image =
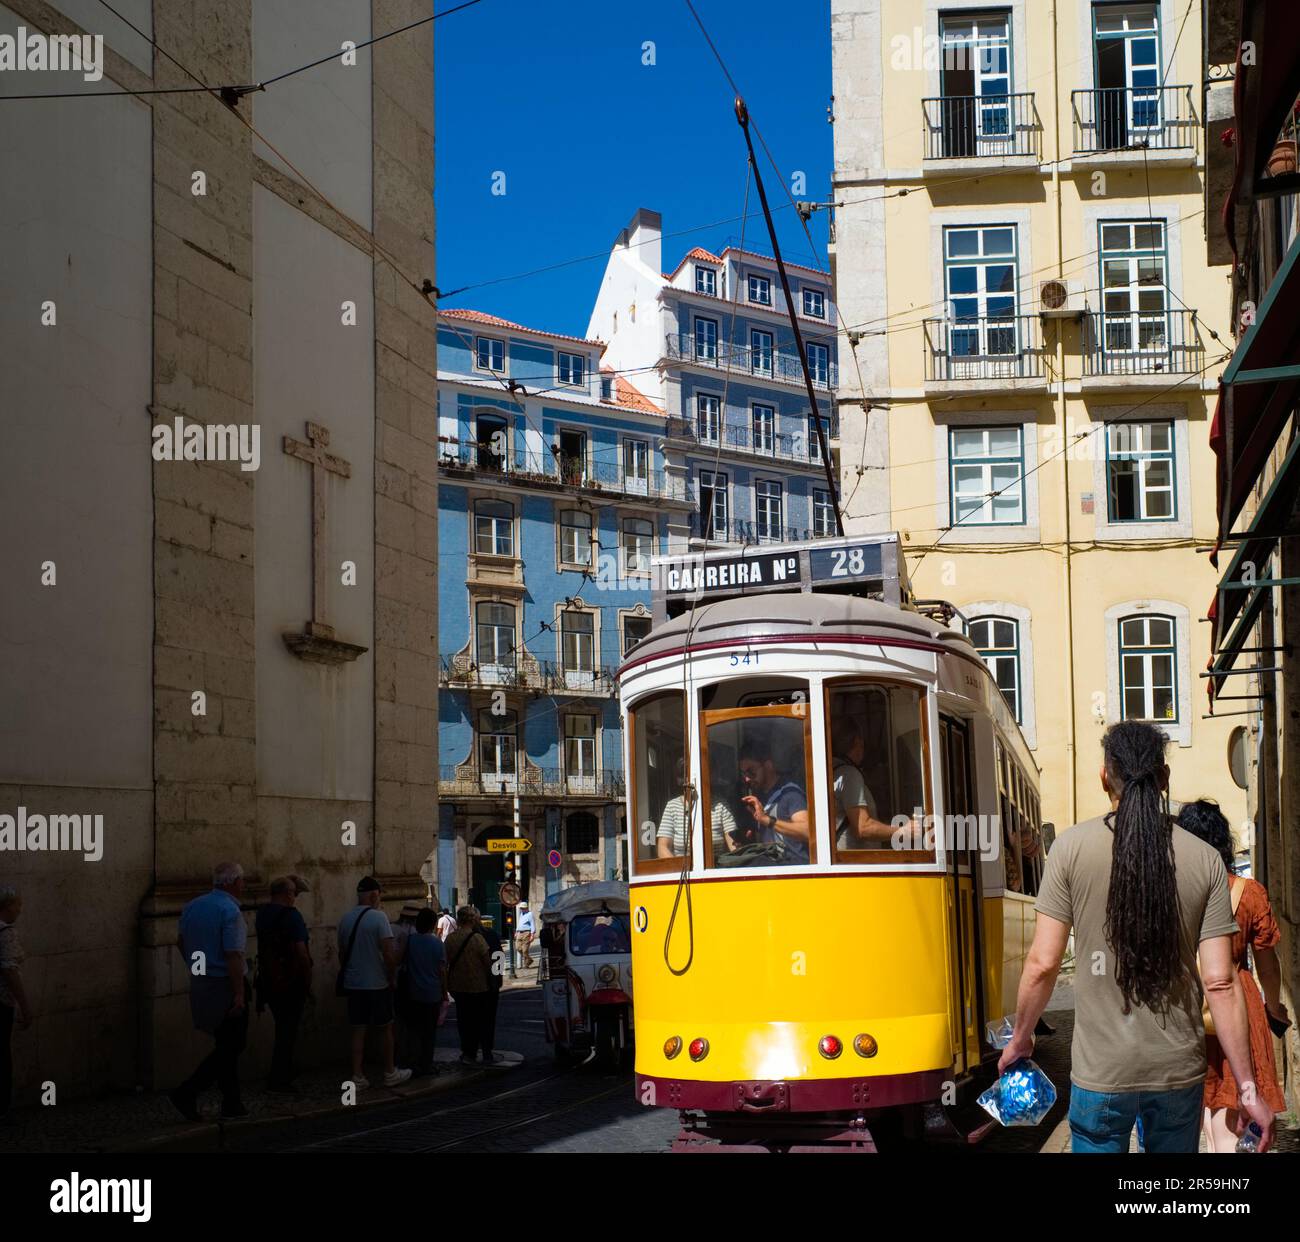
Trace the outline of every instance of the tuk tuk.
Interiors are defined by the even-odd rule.
[[[560,1061],[582,1053],[616,1067],[630,1063],[633,1034],[630,906],[626,882],[596,881],[577,885],[552,894],[542,907],[540,941],[542,953],[540,967],[546,1035]]]

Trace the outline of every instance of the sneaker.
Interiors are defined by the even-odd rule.
[[[357,1091],[361,1091],[369,1088],[370,1086],[368,1079],[361,1075],[357,1075],[344,1082],[351,1082]]]
[[[384,1085],[387,1087],[394,1087],[402,1084],[408,1081],[412,1076],[412,1071],[408,1068],[396,1068],[390,1073],[386,1073],[384,1077]]]
[[[198,1110],[195,1097],[178,1088],[168,1093],[168,1098],[175,1108],[188,1120],[195,1122],[201,1121],[202,1117]]]
[[[484,1052],[482,1055],[483,1064],[494,1064],[500,1062],[501,1058],[496,1054],[492,1052]]]

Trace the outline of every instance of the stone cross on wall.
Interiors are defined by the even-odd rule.
[[[339,640],[326,618],[328,570],[328,554],[326,544],[326,472],[345,478],[351,478],[350,463],[325,451],[330,441],[329,431],[318,423],[306,422],[308,444],[287,436],[283,436],[283,452],[312,465],[312,559],[313,565],[312,616],[302,633],[288,632],[283,637],[290,649],[301,658],[331,664],[354,660],[367,648]]]

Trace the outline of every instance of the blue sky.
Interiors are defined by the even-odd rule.
[[[435,113],[438,287],[448,290],[607,250],[639,206],[659,210],[666,234],[725,219],[731,222],[664,240],[666,270],[695,244],[714,249],[740,241],[746,149],[732,110],[730,88],[683,0],[488,0],[436,23]],[[794,169],[805,172],[807,199],[828,199],[831,166],[829,0],[798,0],[793,6],[769,0],[695,0],[697,9],[743,93],[787,183]],[[602,258],[448,297],[445,306],[483,310],[545,330],[583,334],[605,264]],[[784,192],[758,149],[784,255],[792,261],[811,262],[807,241]],[[755,192],[751,190],[746,248],[771,251]],[[824,211],[811,220],[817,266],[825,267],[826,219]],[[646,41],[654,41],[655,65],[641,64]],[[491,193],[496,172],[505,173],[505,195]]]

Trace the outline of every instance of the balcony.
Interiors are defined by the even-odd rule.
[[[1037,316],[998,316],[960,319],[935,318],[924,320],[926,388],[933,390],[960,389],[964,390],[1043,389],[1047,383],[1041,324]]]
[[[669,360],[686,362],[730,372],[734,375],[748,375],[767,381],[804,386],[803,372],[799,359],[787,353],[753,350],[749,346],[722,341],[715,345],[697,341],[694,334],[684,332],[667,335],[664,355]],[[830,391],[838,385],[838,367],[833,361],[820,370],[813,368],[812,376],[814,388]]]
[[[688,505],[694,503],[694,488],[689,479],[663,471],[650,471],[640,476],[628,475],[619,463],[585,461],[577,457],[562,457],[556,453],[531,453],[497,454],[478,444],[443,440],[440,444],[439,469],[451,476],[504,478],[517,485],[583,493],[593,493],[612,498],[643,498]]]
[[[622,771],[604,769],[570,774],[560,769],[543,769],[528,765],[522,773],[480,772],[471,764],[445,764],[440,766],[439,797],[462,799],[489,799],[512,798],[517,794],[520,798],[573,799],[608,801],[621,799],[626,795]]]
[[[605,698],[612,697],[616,692],[617,664],[601,664],[585,669],[569,667],[558,661],[538,660],[529,653],[521,654],[514,662],[476,663],[467,648],[456,653],[440,657],[439,685],[446,688],[523,690],[553,695]]]
[[[1199,375],[1205,365],[1205,352],[1195,311],[1181,309],[1144,312],[1089,313],[1083,323],[1083,376],[1086,387],[1144,387],[1165,385],[1170,377]]]
[[[1193,107],[1192,86],[1176,85],[1163,87],[1086,89],[1072,91],[1073,130],[1075,162],[1091,163],[1089,157],[1139,151],[1159,153],[1162,162],[1187,162],[1195,159],[1200,124]]]
[[[724,452],[787,462],[800,465],[820,466],[822,462],[818,440],[812,431],[794,434],[762,434],[749,427],[734,425],[714,425],[698,419],[694,420],[673,417],[667,420],[668,437],[687,441],[693,446],[714,449],[721,448]],[[837,420],[823,418],[828,446],[832,451],[838,436]]]
[[[816,537],[811,530],[792,527],[781,527],[760,535],[757,523],[752,520],[739,519],[721,523],[715,522],[706,523],[699,512],[691,513],[689,527],[691,541],[708,541],[711,545],[734,544],[745,546],[762,544],[806,541]],[[833,529],[826,534],[835,534]]]
[[[994,165],[1005,162],[1022,162],[1030,166],[1038,163],[1041,147],[1041,125],[1036,112],[1033,92],[1010,95],[959,96],[930,97],[922,100],[925,124],[925,157],[927,161],[944,161],[944,171],[954,171],[956,165]]]

